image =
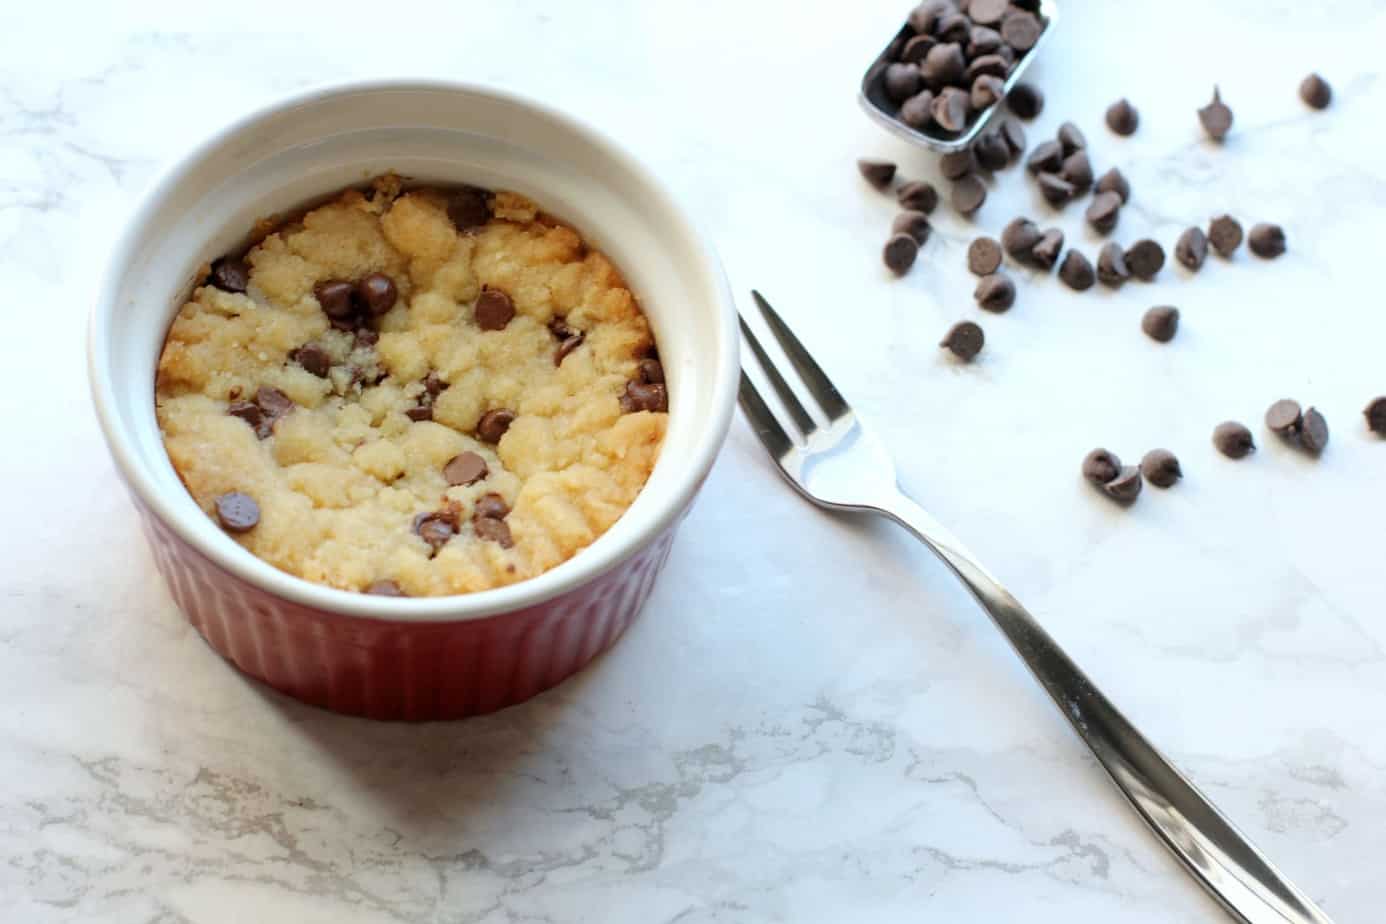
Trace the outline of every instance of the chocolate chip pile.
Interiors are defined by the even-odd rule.
[[[887,50],[868,82],[868,94],[876,105],[913,130],[939,137],[954,137],[965,131],[979,115],[999,102],[1005,94],[1005,80],[1037,43],[1048,23],[1039,15],[1040,0],[973,0],[959,3],[952,0],[926,0],[911,11],[906,24]]]

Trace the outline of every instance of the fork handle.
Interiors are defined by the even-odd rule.
[[[1021,604],[945,529],[914,501],[902,494],[880,508],[932,549],[967,586],[1139,815],[1206,890],[1237,920],[1249,924],[1331,924],[1325,914],[1283,876],[1218,809],[1123,716]]]

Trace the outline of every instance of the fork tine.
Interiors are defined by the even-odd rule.
[[[752,289],[752,295],[767,323],[792,364],[809,390],[829,418],[834,420],[850,412],[850,407],[814,359],[778,314],[758,291]]]
[[[800,434],[806,437],[816,429],[817,425],[764,350],[762,346],[743,318],[739,318],[742,336],[747,343],[779,399],[788,411]]]
[[[755,385],[743,370],[740,375],[739,402],[741,407],[757,436],[777,462],[795,446],[779,421],[763,400]]]

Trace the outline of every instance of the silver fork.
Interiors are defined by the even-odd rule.
[[[963,581],[1142,819],[1195,878],[1236,919],[1247,924],[1329,924],[1329,919],[1264,857],[1230,821],[1120,713],[1017,600],[946,530],[898,487],[894,462],[887,449],[857,416],[814,359],[759,292],[751,292],[767,326],[782,349],[802,388],[816,403],[821,422],[808,411],[742,317],[741,330],[746,344],[783,408],[784,416],[771,410],[743,366],[738,402],[788,483],[811,502],[827,509],[884,515],[912,532]]]

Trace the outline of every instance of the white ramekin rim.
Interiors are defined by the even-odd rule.
[[[91,393],[98,421],[116,466],[137,499],[189,546],[228,573],[288,602],[349,617],[406,623],[432,623],[479,619],[534,607],[586,583],[617,566],[678,522],[709,473],[729,429],[739,377],[738,333],[733,297],[720,261],[697,222],[670,189],[651,170],[607,134],[581,120],[528,97],[481,84],[425,78],[393,78],[335,82],[301,91],[257,108],[221,128],[163,170],[145,190],[109,258],[89,320],[87,354]],[[697,244],[699,271],[717,297],[718,347],[709,404],[713,412],[703,420],[692,451],[680,460],[678,472],[656,499],[656,515],[619,541],[596,542],[575,557],[538,576],[504,587],[463,595],[415,598],[378,597],[318,585],[280,570],[251,555],[231,540],[207,542],[187,521],[189,510],[175,503],[138,458],[115,405],[115,385],[108,357],[109,325],[123,273],[142,243],[140,234],[164,198],[209,153],[262,120],[297,107],[335,96],[374,91],[447,91],[486,96],[503,103],[528,108],[586,138],[616,164],[664,198],[667,211],[684,223],[687,236]]]

